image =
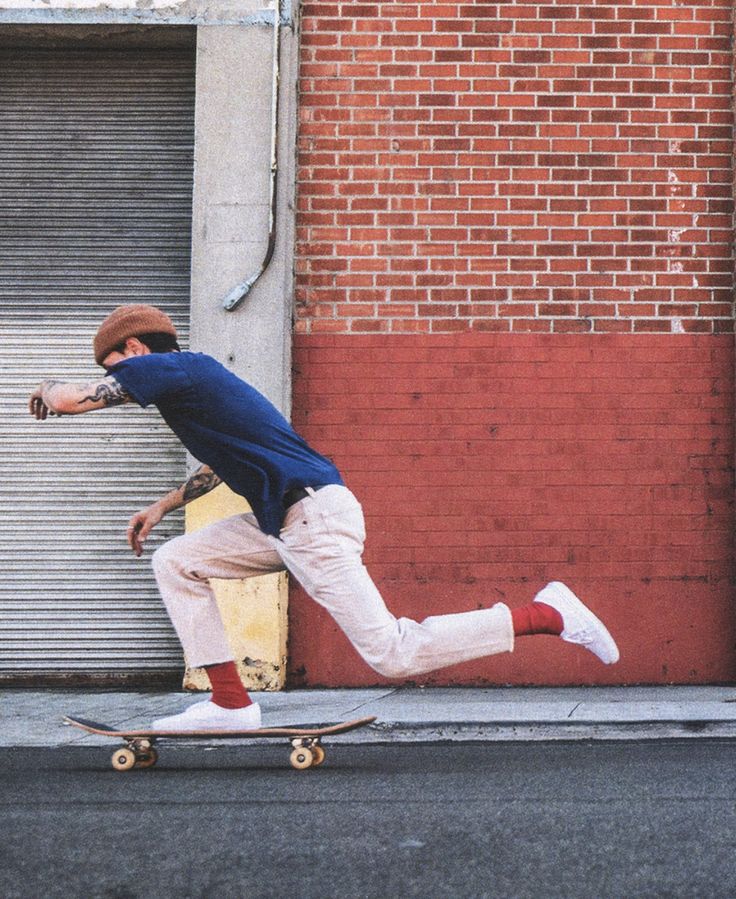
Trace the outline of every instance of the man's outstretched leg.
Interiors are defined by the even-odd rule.
[[[345,487],[332,486],[315,493],[290,510],[280,541],[273,540],[287,566],[313,598],[327,609],[363,658],[378,673],[391,678],[408,677],[462,662],[513,650],[515,637],[532,633],[554,633],[564,640],[584,646],[608,665],[618,660],[618,648],[603,623],[564,585],[555,581],[542,590],[531,605],[514,613],[503,603],[467,612],[432,616],[420,621],[396,617],[390,612],[362,562],[365,531],[360,505]]]

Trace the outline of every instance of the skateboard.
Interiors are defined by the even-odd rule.
[[[377,717],[366,717],[324,726],[306,726],[268,727],[257,729],[233,731],[217,731],[213,730],[191,731],[122,730],[100,723],[81,718],[66,716],[63,722],[90,733],[122,739],[126,744],[113,752],[111,760],[113,768],[118,771],[126,771],[136,768],[148,768],[154,766],[159,758],[155,744],[158,739],[190,738],[209,740],[240,738],[251,739],[263,738],[286,739],[291,746],[290,762],[293,769],[302,770],[319,766],[324,762],[326,754],[321,742],[322,738],[349,732],[373,723]]]

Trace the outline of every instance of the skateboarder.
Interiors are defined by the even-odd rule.
[[[138,557],[150,532],[164,516],[224,483],[248,500],[253,513],[237,515],[163,544],[153,555],[152,564],[162,597],[190,665],[207,669],[213,690],[211,699],[196,703],[180,713],[154,722],[154,728],[183,730],[255,728],[261,725],[260,709],[241,684],[209,581],[213,578],[246,578],[288,568],[314,600],[326,608],[366,662],[377,672],[390,678],[403,678],[487,655],[513,651],[515,636],[550,633],[586,648],[607,665],[618,661],[618,647],[605,626],[566,586],[556,581],[545,586],[528,605],[512,610],[502,602],[476,611],[428,617],[422,622],[392,616],[361,560],[365,535],[362,509],[333,463],[311,448],[267,399],[209,355],[180,351],[173,322],[163,311],[145,304],[118,307],[103,321],[94,339],[95,358],[108,374],[90,385],[46,379],[30,396],[30,413],[42,421],[50,415],[81,414],[134,401],[143,407],[154,404],[184,445],[203,464],[186,482],[130,518],[127,541]]]

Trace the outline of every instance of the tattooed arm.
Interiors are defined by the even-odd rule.
[[[207,465],[203,465],[183,484],[175,489],[158,501],[147,508],[135,514],[129,521],[127,533],[128,542],[136,555],[141,556],[143,549],[143,545],[149,533],[161,520],[168,513],[185,505],[212,490],[222,482],[220,478]]]
[[[206,465],[202,465],[186,482],[174,491],[174,494],[181,494],[181,502],[177,504],[174,508],[184,505],[208,493],[222,482],[221,478],[213,472],[211,468]]]
[[[30,397],[29,412],[38,420],[44,420],[50,415],[73,415],[132,402],[132,398],[128,395],[114,376],[109,375],[103,379],[85,384],[78,384],[56,380],[44,380]]]

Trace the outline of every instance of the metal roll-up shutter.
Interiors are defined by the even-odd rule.
[[[104,375],[91,358],[91,340],[101,319],[120,303],[155,303],[173,316],[185,344],[189,318],[190,254],[194,126],[194,45],[189,39],[180,46],[113,48],[76,42],[71,46],[3,48],[0,58],[0,390],[3,476],[0,488],[0,678],[87,675],[118,677],[181,669],[181,650],[160,600],[150,566],[150,550],[139,561],[130,551],[125,540],[128,517],[185,479],[185,454],[156,411],[130,406],[38,423],[27,412],[28,393],[45,377],[87,381]],[[182,514],[165,519],[149,541],[150,549],[183,529]]]

